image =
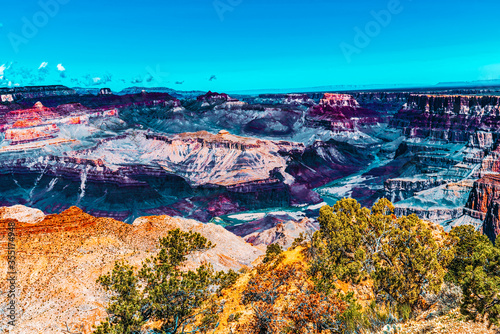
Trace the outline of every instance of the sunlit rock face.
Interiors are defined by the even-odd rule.
[[[178,94],[174,90],[159,88],[152,92],[136,87],[118,94],[108,91],[102,95],[99,89],[79,93],[59,87],[46,87],[16,95],[15,91],[4,92],[12,95],[12,101],[4,101],[0,106],[0,205],[26,204],[48,213],[60,212],[76,204],[87,212],[100,217],[110,217],[131,223],[139,216],[165,214],[190,218],[205,222],[252,210],[262,211],[280,208],[303,210],[311,218],[317,217],[318,205],[348,196],[369,207],[382,196],[395,202],[397,212],[403,214],[416,213],[421,217],[448,227],[467,222],[495,225],[492,219],[487,220],[488,209],[480,214],[464,206],[473,187],[469,183],[483,176],[500,173],[500,153],[498,146],[500,122],[498,97],[413,94],[409,92],[355,92],[351,94],[323,93],[240,95],[233,96],[220,92]],[[237,227],[238,233],[259,232],[276,227],[275,220]]]
[[[386,193],[391,199],[403,200],[410,197],[419,192],[425,190],[439,186],[443,184],[447,183],[446,180],[440,178],[434,177],[436,178],[423,177],[419,178],[415,177],[408,177],[406,178],[400,178],[390,179],[386,181],[384,185]]]
[[[334,131],[354,131],[357,127],[357,125],[370,124],[380,121],[380,114],[372,110],[363,108],[359,104],[351,95],[326,93],[317,105],[310,108],[308,112],[308,118],[312,125],[321,126]]]
[[[483,231],[491,240],[495,240],[500,233],[500,212],[499,208],[500,194],[500,175],[486,175],[475,182],[464,210],[466,214],[474,218],[479,219],[484,221],[483,226]]]
[[[264,254],[262,250],[253,246],[221,227],[213,224],[203,224],[196,221],[166,216],[154,216],[140,217],[132,224],[128,224],[108,218],[97,218],[87,214],[78,208],[72,207],[59,214],[43,216],[38,211],[25,207],[18,206],[14,208],[0,208],[0,240],[7,240],[7,236],[9,223],[15,223],[16,239],[16,278],[17,306],[16,325],[9,333],[22,334],[40,333],[55,334],[66,330],[66,323],[71,330],[83,333],[91,333],[94,325],[108,317],[105,309],[110,297],[96,282],[99,276],[111,272],[116,261],[125,261],[138,268],[146,258],[156,255],[159,250],[159,239],[166,236],[170,230],[178,228],[184,231],[199,232],[216,246],[212,249],[189,256],[185,269],[194,269],[204,262],[208,262],[217,270],[237,270],[250,267],[255,260]],[[7,291],[7,242],[0,242],[0,290]],[[25,220],[28,211],[39,216],[35,222]],[[0,294],[0,305],[4,306],[8,303],[7,294]],[[7,314],[1,313],[0,320],[6,324]]]
[[[486,223],[486,217],[492,205],[491,199],[496,200],[495,176],[488,180],[488,174],[495,174],[500,171],[499,156],[497,151],[500,123],[499,98],[494,96],[471,96],[410,94],[405,104],[390,121],[391,126],[402,131],[406,138],[397,150],[395,158],[400,159],[404,157],[411,158],[399,177],[390,179],[385,184],[385,190],[388,197],[396,202],[396,209],[400,214],[417,213],[420,217],[443,224],[447,228],[467,223],[482,227],[484,220],[484,230],[488,229],[486,225],[496,225],[491,218]],[[471,182],[482,177],[474,186],[456,186],[465,182]],[[449,187],[456,189],[449,191]]]
[[[474,187],[470,194],[469,198],[466,205],[466,211],[470,213],[472,216],[476,216],[481,219],[484,219],[489,208],[494,201],[500,198],[500,176],[494,175],[486,175],[474,183]]]
[[[30,149],[39,149],[51,145],[55,145],[78,140],[71,135],[74,127],[89,127],[91,122],[97,119],[101,120],[118,119],[118,109],[90,109],[78,103],[61,105],[56,108],[49,108],[44,106],[41,102],[37,102],[32,108],[5,111],[0,123],[0,133],[4,133],[4,141],[0,146],[0,153],[11,152],[21,152]],[[69,132],[61,133],[61,127],[69,128]]]
[[[493,132],[477,131],[475,133],[471,134],[471,135],[468,142],[469,147],[473,148],[484,149],[488,149],[492,148],[497,139],[500,137],[499,134]]]
[[[400,201],[395,204],[395,214],[398,216],[404,215],[417,214],[420,218],[437,223],[443,223],[463,216],[464,207],[468,199],[469,194],[473,187],[473,180],[463,180],[465,181],[447,183],[441,186],[433,187],[423,191],[417,192],[406,200]]]
[[[359,104],[353,97],[353,96],[345,94],[340,94],[326,93],[321,100],[320,99],[319,105],[323,107],[327,107],[328,106],[334,108],[346,107],[355,108],[359,108]]]
[[[5,219],[13,219],[23,223],[33,224],[37,223],[41,221],[45,218],[45,214],[40,210],[27,207],[20,205],[16,205],[9,207],[0,207],[0,220]]]
[[[190,133],[181,134],[168,137],[156,136],[148,136],[150,147],[146,150],[150,151],[141,155],[141,160],[157,161],[167,171],[182,176],[196,185],[209,184],[225,186],[230,186],[248,182],[263,181],[269,179],[272,172],[281,170],[283,175],[287,162],[285,153],[295,151],[302,152],[305,148],[303,144],[288,142],[276,142],[235,136],[226,131],[220,131],[217,135],[206,132]]]
[[[310,219],[305,218],[299,222],[291,221],[277,224],[276,226],[261,232],[255,232],[244,237],[245,241],[255,246],[267,246],[273,244],[277,244],[285,250],[292,246],[294,240],[302,235],[306,238],[314,233],[318,229],[318,225],[313,223]]]

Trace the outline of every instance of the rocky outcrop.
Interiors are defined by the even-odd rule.
[[[394,117],[391,121],[392,126],[402,129],[404,134],[409,137],[428,138],[453,142],[467,142],[478,130],[490,130],[497,131],[500,124],[499,98],[490,96],[479,97],[475,96],[423,95],[411,95],[408,99],[407,103]]]
[[[453,182],[434,187],[427,190],[415,193],[414,196],[410,197],[405,200],[395,203],[395,213],[397,216],[404,215],[415,214],[421,218],[439,224],[443,224],[450,220],[455,219],[463,215],[464,207],[466,202],[473,187],[473,180],[464,180],[459,182]]]
[[[381,121],[380,114],[370,109],[361,108],[359,104],[351,95],[326,93],[319,102],[319,104],[312,107],[308,110],[308,122],[313,126],[321,126],[333,131],[354,131],[358,122],[365,125],[374,123]]]
[[[407,101],[410,94],[402,92],[354,92],[350,94],[356,99],[356,100],[362,108],[373,110],[380,112],[386,115],[391,115],[395,113],[401,109]]]
[[[480,179],[475,182],[466,204],[466,211],[473,213],[473,217],[477,215],[479,219],[485,219],[486,214],[494,201],[500,198],[500,176],[496,175],[486,175]]]
[[[233,135],[226,131],[221,131],[217,134],[202,131],[195,133],[187,133],[167,136],[138,133],[133,137],[104,142],[93,150],[72,153],[73,156],[85,158],[96,157],[104,157],[105,163],[109,166],[117,166],[124,165],[133,161],[138,164],[152,164],[161,166],[165,171],[182,177],[194,186],[205,185],[232,186],[243,183],[269,180],[271,171],[278,169],[283,171],[287,164],[286,152],[304,151],[304,144],[282,141],[271,141],[248,138]],[[135,148],[129,155],[122,154],[121,146],[129,143],[134,144]]]
[[[216,103],[221,101],[225,102],[229,100],[230,100],[230,98],[227,94],[214,92],[209,91],[205,94],[197,97],[197,101],[206,102],[212,104],[212,103]]]
[[[450,220],[455,219],[463,215],[463,207],[455,208],[422,208],[410,207],[396,206],[394,212],[396,216],[407,216],[412,214],[416,214],[419,218],[433,222],[439,223]]]
[[[476,148],[480,149],[485,150],[491,149],[499,137],[499,134],[493,133],[495,132],[476,131],[475,133],[471,135],[468,142],[468,146],[472,148]]]
[[[15,222],[15,239],[17,272],[16,281],[17,309],[16,326],[9,329],[12,334],[60,333],[67,329],[87,334],[92,332],[92,327],[108,316],[105,309],[110,297],[96,282],[98,277],[111,271],[116,261],[125,261],[134,266],[139,267],[142,261],[158,252],[159,239],[167,234],[169,230],[179,228],[185,231],[194,231],[200,233],[217,246],[209,251],[195,254],[189,258],[186,267],[191,269],[196,267],[202,262],[209,262],[218,270],[248,268],[264,251],[252,246],[219,226],[163,216],[139,218],[131,225],[107,218],[95,218],[74,207],[59,214],[49,215],[37,223],[25,223],[8,218],[0,220],[0,246],[3,251],[0,254],[0,290],[7,291],[6,270],[7,265],[6,238],[9,223]],[[0,299],[0,308],[6,309],[7,294],[1,294]],[[0,320],[3,324],[7,324],[6,313],[1,313]]]
[[[305,218],[299,222],[291,221],[280,223],[274,227],[261,232],[255,232],[244,237],[245,241],[255,246],[264,245],[262,246],[267,246],[271,244],[278,244],[284,250],[288,249],[292,244],[294,240],[302,235],[306,238],[311,235],[314,231],[318,230],[318,226],[312,220]]]
[[[40,210],[23,206],[24,205],[15,205],[10,207],[0,207],[0,220],[4,220],[11,219],[16,220],[19,222],[29,224],[35,224],[41,222],[45,218],[45,214]]]
[[[480,160],[481,166],[480,172],[483,174],[492,173],[500,173],[500,148],[497,141],[495,139],[495,144],[492,149],[487,149],[483,150],[483,159]]]
[[[414,194],[418,192],[436,187],[443,184],[448,182],[437,176],[436,177],[424,178],[398,178],[386,180],[384,184],[384,187],[387,198],[391,199],[392,202],[400,201],[413,196]]]
[[[457,218],[446,222],[441,224],[444,228],[446,232],[450,232],[454,227],[469,225],[473,226],[476,230],[481,231],[482,231],[483,225],[483,221],[479,219],[477,219],[465,214],[463,214]]]
[[[500,194],[500,175],[486,175],[475,182],[463,213],[465,213],[474,218],[479,219],[484,221],[483,226],[483,231],[493,242],[500,233],[500,212],[499,208]]]
[[[483,233],[491,239],[493,243],[500,234],[500,200],[494,200],[488,209],[483,225]]]
[[[338,141],[332,139],[326,142],[317,141],[305,149],[303,153],[293,152],[290,155],[291,160],[285,171],[294,177],[296,189],[303,195],[300,196],[310,202],[314,195],[306,191],[326,185],[332,181],[346,176],[356,172],[366,167],[373,159],[369,148],[365,148]],[[314,202],[321,203],[321,198],[316,198]]]
[[[481,114],[485,112],[498,111],[499,103],[499,98],[495,96],[477,96],[455,95],[423,95],[413,94],[409,96],[405,109],[410,110],[420,110],[433,113],[473,114]]]
[[[95,215],[111,217],[129,222],[138,217],[150,213],[159,214],[163,212],[208,221],[216,216],[243,210],[285,206],[292,204],[315,204],[321,200],[308,188],[304,188],[304,184],[312,184],[311,179],[320,177],[314,174],[302,175],[298,181],[286,170],[296,157],[304,162],[327,171],[319,182],[326,182],[342,174],[337,168],[344,164],[363,164],[361,155],[357,160],[343,155],[334,145],[323,147],[318,145],[317,150],[321,150],[317,163],[311,160],[303,144],[284,141],[271,141],[235,136],[226,131],[215,134],[204,132],[180,134],[169,136],[138,131],[133,133],[105,139],[92,148],[69,152],[61,156],[49,155],[39,157],[0,161],[0,203],[7,205],[22,203],[33,205],[49,214],[76,204]],[[300,171],[295,168],[292,172],[296,174]],[[307,170],[312,167],[301,166]]]
[[[44,106],[41,102],[37,102],[32,108],[5,111],[2,116],[0,122],[0,131],[5,133],[4,139],[13,147],[9,147],[9,151],[22,151],[26,149],[26,145],[20,146],[23,144],[38,141],[46,142],[40,144],[39,147],[43,147],[48,145],[48,139],[58,138],[64,141],[70,141],[74,138],[68,138],[60,135],[60,126],[74,126],[84,124],[89,125],[90,119],[109,119],[118,117],[118,113],[117,109],[101,109],[91,110],[78,103],[74,103],[66,105],[61,105],[56,108],[49,108]]]

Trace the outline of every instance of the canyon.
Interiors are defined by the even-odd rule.
[[[2,89],[3,101],[0,105],[0,206],[11,206],[19,204],[39,209],[45,214],[58,213],[75,206],[94,216],[111,218],[131,223],[138,217],[150,215],[167,215],[220,224],[242,237],[291,221],[316,220],[320,206],[351,196],[367,207],[383,196],[394,202],[397,214],[413,214],[447,228],[465,223],[473,224],[493,240],[500,232],[498,194],[495,178],[500,172],[500,122],[500,97],[479,94],[473,89],[461,91],[383,91],[339,93],[326,92],[285,94],[231,95],[216,92],[198,93],[194,92],[178,93],[170,89],[129,89],[117,94],[105,88],[93,93],[60,86]]]
[[[7,289],[7,254],[9,226],[15,225],[18,305],[18,322],[13,333],[58,333],[65,331],[88,333],[107,316],[105,308],[111,298],[96,282],[97,277],[110,271],[116,261],[125,261],[134,266],[158,252],[158,240],[174,228],[198,232],[216,245],[212,250],[192,255],[186,264],[186,270],[207,261],[217,270],[247,270],[261,262],[269,244],[277,244],[284,249],[290,247],[296,238],[309,237],[319,228],[317,220],[320,208],[349,196],[368,207],[384,196],[394,203],[396,216],[414,214],[449,231],[456,226],[470,224],[494,241],[500,234],[500,98],[465,92],[455,95],[444,92],[336,92],[247,95],[230,95],[222,93],[183,93],[130,89],[118,94],[105,89],[92,93],[60,86],[3,89],[0,107],[0,226],[1,268],[0,289]],[[6,314],[1,313],[2,331],[6,331]],[[2,293],[0,304],[5,306],[8,300]]]

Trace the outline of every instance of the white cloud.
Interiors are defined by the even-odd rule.
[[[5,69],[6,69],[8,68],[4,65],[6,64],[2,64],[0,67],[0,79],[3,79]]]
[[[100,82],[101,80],[102,79],[98,77],[94,77],[96,78],[93,78],[93,82],[96,84]]]
[[[48,63],[49,62],[42,62],[42,63],[39,67],[38,69],[41,70],[39,69],[43,69],[47,67]]]
[[[61,72],[67,70],[61,65],[63,64],[58,64],[57,67],[58,70],[61,71]]]

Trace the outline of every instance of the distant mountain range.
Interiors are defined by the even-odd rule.
[[[206,93],[205,91],[186,91],[176,90],[171,88],[165,87],[142,87],[132,86],[113,93],[119,95],[135,94],[140,93],[144,91],[150,93],[166,93],[178,99],[195,98]],[[95,95],[99,94],[101,88],[76,87],[72,87],[77,93],[82,95],[89,94]]]

